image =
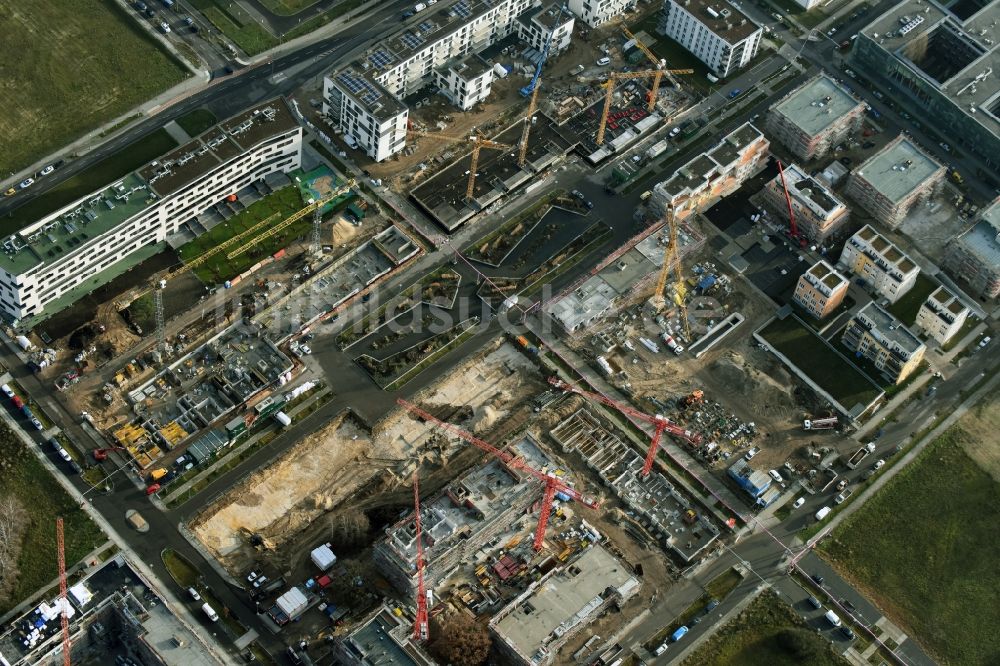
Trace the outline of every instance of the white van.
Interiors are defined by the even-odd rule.
[[[829,621],[832,626],[837,627],[841,627],[842,623],[838,615],[831,610],[825,613],[825,618]]]
[[[820,509],[815,515],[815,520],[819,521],[823,520],[825,517],[829,515],[832,510],[832,508],[828,506]]]
[[[203,611],[213,623],[219,621],[219,617],[215,610],[207,603],[204,603],[201,607]]]

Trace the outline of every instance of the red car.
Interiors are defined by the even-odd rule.
[[[16,395],[12,397],[12,401],[14,405],[17,409],[21,409],[24,405],[24,403],[20,397]]]
[[[155,483],[146,488],[145,495],[150,496],[154,494],[160,490],[161,484]]]

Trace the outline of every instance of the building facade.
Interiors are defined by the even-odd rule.
[[[770,209],[786,221],[789,221],[788,202],[790,201],[798,231],[812,242],[820,243],[835,235],[844,228],[849,217],[849,209],[839,198],[818,181],[809,175],[796,165],[784,166],[784,186],[780,174],[766,184],[763,190],[763,196]],[[785,185],[789,195],[787,201],[785,195]]]
[[[746,123],[726,136],[719,144],[691,160],[677,170],[671,178],[655,185],[647,204],[651,214],[658,217],[664,217],[668,206],[673,205],[677,216],[682,219],[699,210],[712,198],[726,196],[736,190],[749,178],[765,166],[770,144],[765,136],[750,123]]]
[[[637,4],[637,0],[568,0],[568,5],[571,11],[584,23],[593,28],[597,27],[628,11],[633,11]]]
[[[847,195],[879,221],[894,229],[899,226],[910,210],[921,203],[930,199],[942,186],[946,169],[901,134],[852,172],[845,191]]]
[[[834,147],[861,128],[865,111],[865,104],[856,98],[824,72],[816,76],[789,93],[769,110],[766,129],[769,136],[783,145],[797,158],[806,161],[823,157]]]
[[[711,0],[665,0],[659,23],[659,32],[677,42],[709,67],[718,78],[725,78],[746,66],[757,54],[763,33],[762,29],[732,4]]]
[[[842,341],[849,350],[869,360],[888,379],[897,385],[918,368],[925,354],[926,346],[898,320],[873,302],[858,311],[845,328]]]
[[[534,9],[531,0],[460,0],[438,11],[427,10],[424,19],[414,26],[408,26],[369,49],[361,57],[325,78],[323,111],[336,131],[344,135],[349,146],[355,141],[358,148],[375,161],[381,161],[404,149],[409,112],[401,99],[432,83],[438,85],[447,98],[463,111],[486,99],[492,90],[493,70],[482,61],[469,57],[516,32],[534,48],[542,48],[551,33],[556,51],[567,46],[573,27],[573,18],[568,12],[560,14],[556,4]]]
[[[235,117],[222,122],[164,156],[93,193],[48,214],[4,239],[0,268],[0,310],[8,319],[19,320],[57,311],[88,291],[109,281],[132,264],[155,253],[168,236],[180,230],[181,226],[245,187],[274,173],[287,172],[300,167],[302,130],[284,101],[279,98],[265,102]]]
[[[866,225],[848,240],[844,247],[839,262],[854,275],[863,279],[876,293],[894,303],[913,287],[920,269],[911,259],[883,236],[877,233],[870,225]]]
[[[567,6],[554,2],[548,5],[535,7],[522,12],[518,17],[517,31],[520,38],[529,47],[541,53],[544,49],[549,42],[549,57],[553,57],[568,48],[571,42],[575,20],[572,10],[564,11]]]
[[[943,287],[938,287],[927,299],[917,312],[914,328],[925,333],[940,344],[944,344],[962,329],[966,321],[970,311],[956,296]]]
[[[849,65],[881,91],[902,105],[947,141],[976,156],[986,166],[981,174],[990,177],[995,188],[1000,185],[1000,106],[1000,9],[1000,3],[983,1],[952,3],[925,2],[921,0],[904,0],[859,31],[849,56]]]
[[[981,213],[981,218],[971,227],[956,238],[950,241],[946,248],[943,264],[944,268],[955,277],[965,281],[978,296],[985,298],[995,298],[1000,295],[1000,197]]]
[[[825,261],[821,260],[815,264],[799,278],[792,299],[816,318],[822,320],[839,307],[848,291],[849,281]]]

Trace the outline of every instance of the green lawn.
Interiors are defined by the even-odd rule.
[[[3,92],[0,117],[0,172],[4,175],[22,168],[151,98],[188,76],[187,71],[136,25],[137,19],[111,0],[77,0],[73,2],[54,2],[50,0],[0,1],[0,88]]]
[[[239,5],[225,0],[190,0],[190,4],[201,12],[214,26],[231,40],[248,55],[255,55],[278,45],[280,40],[273,35],[257,20]]]
[[[769,0],[772,6],[778,8],[783,15],[789,15],[796,21],[803,26],[807,28],[813,28],[827,18],[827,15],[819,9],[805,10],[793,0]]]
[[[178,585],[183,588],[193,587],[197,584],[199,577],[198,571],[195,568],[188,560],[178,553],[170,549],[165,549],[161,554],[161,559],[169,574]]]
[[[289,16],[294,15],[316,4],[320,0],[260,0],[262,5],[266,7],[276,15]]]
[[[938,286],[936,283],[922,273],[918,274],[913,287],[895,303],[888,306],[887,310],[907,327],[912,326],[916,319],[917,314],[921,306]]]
[[[4,452],[3,463],[0,467],[0,497],[13,496],[24,511],[26,524],[17,553],[17,567],[19,574],[7,593],[0,596],[0,615],[58,577],[55,518],[62,516],[64,520],[65,552],[67,568],[72,566],[107,539],[105,535],[46,470],[31,451],[26,450],[5,424],[0,424],[0,443]]]
[[[761,335],[778,351],[785,356],[816,383],[823,388],[845,408],[850,410],[857,402],[867,406],[882,390],[870,381],[850,363],[839,355],[812,331],[790,316],[782,320],[776,319],[761,331]]]
[[[683,662],[684,666],[796,666],[804,664],[811,666],[845,666],[849,663],[834,652],[829,641],[806,624],[805,620],[770,591],[765,591],[735,618],[720,629]]]
[[[904,469],[856,513],[845,521],[821,547],[825,556],[860,585],[875,602],[938,657],[942,664],[994,664],[1000,651],[1000,638],[995,629],[1000,622],[1000,606],[995,598],[1000,582],[996,564],[996,527],[1000,518],[1000,483],[968,457],[965,447],[996,447],[996,440],[982,430],[977,438],[960,428],[965,418],[928,446],[917,461]],[[996,409],[996,400],[988,407]]]
[[[195,137],[215,125],[217,121],[216,116],[210,111],[203,108],[199,108],[191,111],[176,120],[177,124],[191,137]]]
[[[183,261],[190,261],[235,235],[245,231],[274,214],[280,213],[274,225],[302,208],[303,204],[298,188],[290,186],[277,191],[255,203],[245,210],[181,247],[178,252]],[[262,259],[283,248],[292,240],[307,233],[311,227],[311,216],[307,216],[272,236],[252,249],[231,259],[227,258],[228,251],[223,249],[195,270],[196,275],[207,285],[221,283],[238,275]]]
[[[47,192],[44,197],[39,197],[16,209],[6,217],[0,218],[0,234],[6,236],[58,209],[92,193],[164,154],[177,146],[177,142],[163,129],[159,129],[131,144],[80,173],[73,176]]]

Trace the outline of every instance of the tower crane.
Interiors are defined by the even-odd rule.
[[[562,380],[552,375],[548,380],[551,385],[564,391],[574,393],[613,408],[626,415],[631,416],[652,425],[654,430],[641,473],[643,477],[647,477],[653,466],[662,436],[664,431],[695,446],[700,445],[702,439],[700,435],[684,429],[661,415],[650,415],[598,393],[589,392]]]
[[[550,514],[554,497],[557,492],[562,493],[589,508],[596,509],[599,505],[596,501],[585,496],[556,477],[536,469],[520,458],[507,451],[499,449],[453,424],[438,419],[424,410],[402,399],[397,399],[397,403],[412,414],[432,424],[457,436],[499,459],[506,466],[529,474],[544,484],[543,500],[533,543],[533,547],[536,552],[541,550],[544,542],[545,531]]]
[[[799,242],[803,248],[807,244],[805,238],[800,236],[797,226],[790,197],[787,186],[782,164],[780,160],[777,160],[777,165],[788,210],[790,224],[789,231],[790,236]]]
[[[692,70],[666,70],[666,60],[658,57],[635,36],[626,26],[622,21],[620,27],[622,31],[629,39],[634,41],[636,46],[656,68],[651,89],[648,110],[652,111],[658,96],[658,92],[663,75],[666,74],[668,78],[676,88],[677,82],[671,75],[677,73],[690,73]]]
[[[415,514],[415,533],[417,558],[416,563],[418,583],[418,593],[416,605],[416,614],[414,624],[414,638],[426,642],[429,638],[428,599],[424,576],[424,558],[422,538],[421,510],[420,505],[418,473],[415,469],[413,476],[413,483]]]
[[[64,666],[71,666],[71,643],[69,627],[67,579],[65,561],[64,534],[64,525],[62,517],[57,517],[56,522],[57,552],[60,593],[59,603],[61,612],[62,649]]]
[[[528,110],[524,119],[524,123],[519,148],[518,167],[523,168],[526,161],[526,157],[528,146],[528,140],[537,102],[538,92],[541,86],[541,79],[536,79],[530,99]]]
[[[654,306],[661,308],[666,302],[664,291],[669,273],[673,269],[674,279],[673,300],[679,309],[683,326],[687,340],[691,342],[691,336],[686,301],[686,287],[684,282],[678,242],[678,235],[677,222],[674,206],[671,202],[667,207],[666,219],[669,235],[668,245],[664,253],[664,259],[652,298]]]
[[[647,78],[653,78],[654,82],[665,73],[670,74],[692,74],[694,69],[678,69],[672,70],[659,69],[634,72],[612,72],[604,84],[606,90],[605,99],[597,134],[596,141],[597,145],[603,145],[606,126],[612,103],[614,88],[618,81]],[[648,103],[648,110],[652,111],[655,107],[656,97],[651,94]]]
[[[410,129],[408,134],[433,138],[472,142],[471,160],[466,192],[466,200],[471,201],[473,197],[480,152],[482,148],[486,148],[498,150],[506,150],[514,146],[486,139],[477,129],[474,135],[467,137],[458,137],[419,131]]]

